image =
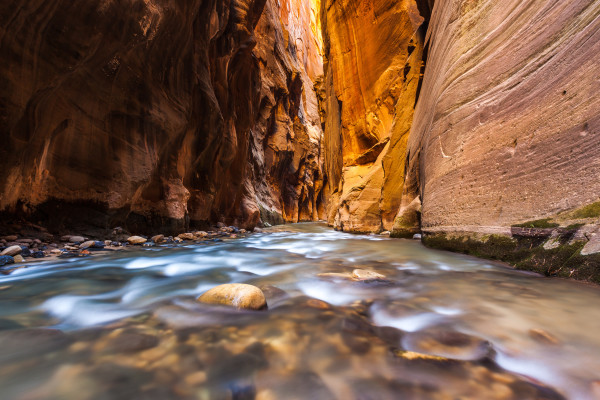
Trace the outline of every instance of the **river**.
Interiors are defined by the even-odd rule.
[[[3,399],[35,400],[40,399],[401,399],[593,399],[600,395],[600,288],[582,283],[549,278],[514,270],[498,263],[425,248],[419,241],[336,232],[321,223],[284,225],[245,238],[173,247],[167,246],[129,250],[57,262],[42,262],[0,278],[0,385]],[[194,299],[212,286],[235,281],[261,286],[267,297],[269,311],[243,311],[201,304]],[[357,268],[385,274],[386,280],[358,282],[343,277]]]

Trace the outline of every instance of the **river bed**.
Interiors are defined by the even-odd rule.
[[[260,399],[600,399],[600,287],[516,271],[498,263],[425,248],[419,241],[335,232],[323,224],[307,223],[271,228],[265,232],[234,240],[170,247],[155,247],[64,261],[42,262],[0,278],[0,385],[3,399]],[[216,285],[236,282],[260,286],[266,294],[269,311],[249,311],[199,304],[194,298]],[[385,280],[357,282],[342,277],[357,268],[384,274]]]

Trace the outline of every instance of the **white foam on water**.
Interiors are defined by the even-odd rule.
[[[446,307],[440,306],[434,306],[430,308],[433,309],[431,310],[439,314],[447,316],[456,316],[462,314],[463,312],[462,310],[455,308]]]
[[[321,282],[302,282],[297,285],[298,289],[306,295],[326,302],[337,306],[346,305],[352,303],[353,301],[360,300],[363,296],[355,291],[351,291],[350,293],[346,292],[341,288],[334,285]]]
[[[128,262],[124,267],[126,269],[143,269],[152,267],[166,264],[167,262],[165,258],[138,257],[132,261]]]
[[[168,264],[162,271],[162,274],[166,276],[171,277],[181,275],[185,275],[213,268],[215,265],[209,265],[193,263],[178,262]]]
[[[95,302],[93,298],[97,296],[84,297],[86,296],[60,295],[47,300],[42,304],[41,309],[64,322],[79,326],[89,326],[101,324],[120,319],[137,314],[139,310],[133,310],[123,309],[122,305],[118,304],[103,303]]]
[[[530,377],[549,386],[563,390],[569,400],[588,400],[594,398],[590,392],[591,387],[586,389],[585,385],[577,384],[574,382],[570,382],[562,377],[561,373],[554,370],[549,366],[550,364],[541,360],[525,359],[511,356],[501,351],[498,351],[495,360],[499,366],[509,371],[517,373],[527,377]]]
[[[424,313],[401,317],[396,317],[390,316],[385,310],[374,310],[372,314],[372,319],[375,324],[379,326],[389,326],[408,332],[414,332],[442,323],[446,318],[434,313]]]

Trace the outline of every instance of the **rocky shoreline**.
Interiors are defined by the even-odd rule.
[[[139,235],[132,235],[119,227],[115,228],[107,238],[96,238],[80,235],[64,235],[60,236],[49,233],[46,228],[31,224],[27,226],[34,229],[19,229],[23,233],[0,236],[0,274],[8,275],[16,270],[29,267],[31,263],[79,257],[88,257],[94,254],[105,254],[112,251],[126,250],[141,247],[148,247],[222,241],[246,237],[250,232],[244,229],[220,223],[206,231],[198,230],[180,233],[176,236],[168,236],[161,234],[151,236]],[[255,228],[253,232],[262,232],[262,228]]]

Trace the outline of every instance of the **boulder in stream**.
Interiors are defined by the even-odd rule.
[[[267,305],[265,297],[263,293],[258,287],[246,284],[223,284],[209,290],[197,298],[197,301],[208,304],[212,304],[233,306],[240,309],[262,310],[267,308]]]

